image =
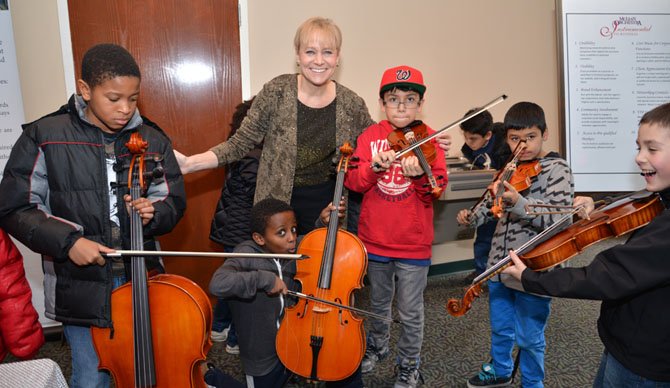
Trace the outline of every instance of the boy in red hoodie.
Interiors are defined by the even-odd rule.
[[[349,170],[344,184],[351,190],[363,193],[363,198],[358,229],[358,235],[368,251],[368,276],[371,288],[370,301],[371,312],[390,317],[394,293],[397,297],[396,307],[403,325],[398,342],[398,373],[395,387],[415,387],[419,378],[420,353],[423,339],[424,313],[423,293],[431,260],[431,247],[433,239],[433,200],[432,189],[426,174],[413,152],[408,153],[406,157],[396,160],[396,153],[390,149],[387,137],[396,130],[404,130],[407,140],[414,136],[412,129],[424,125],[415,118],[421,112],[425,87],[421,71],[408,66],[399,66],[384,71],[380,87],[380,106],[387,119],[368,127],[358,138],[354,157],[360,158],[360,168]],[[363,373],[371,371],[379,361],[389,354],[390,327],[388,323],[371,319],[367,348],[361,367]],[[444,153],[439,147],[435,147],[437,153],[430,167],[441,190],[446,184],[446,166]],[[428,134],[435,132],[426,126]]]

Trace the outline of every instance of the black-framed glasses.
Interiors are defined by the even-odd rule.
[[[395,97],[390,97],[384,100],[384,105],[388,106],[392,108],[398,108],[402,104],[407,109],[412,109],[417,107],[420,103],[420,99],[412,97],[410,97],[405,100],[401,100]]]

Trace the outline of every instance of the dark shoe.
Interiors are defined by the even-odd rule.
[[[364,355],[363,359],[361,363],[361,373],[367,373],[372,371],[375,367],[377,363],[387,357],[389,351],[388,347],[385,347],[380,351],[370,346],[368,346]]]
[[[512,377],[497,377],[493,368],[492,364],[487,363],[483,365],[481,370],[479,373],[468,380],[467,383],[468,388],[495,387],[505,387],[509,386],[512,382]]]
[[[424,383],[423,378],[420,373],[418,369],[418,365],[416,361],[412,360],[404,360],[396,366],[397,370],[396,382],[393,387],[396,388],[415,388],[419,382]]]

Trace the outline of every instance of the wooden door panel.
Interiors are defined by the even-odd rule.
[[[141,92],[139,102],[140,112],[162,127],[172,140],[174,148],[186,154],[202,152],[226,139],[234,107],[242,100],[241,89],[238,11],[236,0],[192,0],[187,2],[171,0],[69,0],[68,4],[76,77],[79,78],[81,59],[88,48],[98,43],[109,42],[119,44],[128,49],[138,62],[142,75]],[[224,179],[224,170],[197,173],[185,177],[188,202],[185,216],[173,232],[159,239],[163,250],[216,251],[221,248],[208,240],[210,224]],[[180,274],[193,280],[206,290],[212,274],[222,261],[215,259],[165,258],[167,272]]]

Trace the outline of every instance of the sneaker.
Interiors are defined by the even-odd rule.
[[[419,382],[424,383],[423,378],[420,373],[418,369],[418,363],[414,360],[406,360],[406,359],[396,366],[396,375],[397,373],[396,381],[393,387],[396,388],[415,388]]]
[[[468,388],[491,387],[505,387],[509,386],[512,382],[512,377],[496,377],[495,371],[492,364],[488,363],[483,365],[481,370],[479,373],[468,380],[467,383]]]
[[[237,345],[232,346],[227,344],[225,348],[226,352],[230,354],[237,355],[240,353],[239,346]]]
[[[221,331],[216,331],[212,330],[210,336],[210,337],[213,342],[224,342],[228,339],[229,326]]]
[[[377,363],[387,357],[389,351],[388,347],[383,347],[382,351],[378,351],[374,348],[369,345],[366,349],[363,359],[361,363],[361,373],[368,373],[372,371],[375,367]]]

